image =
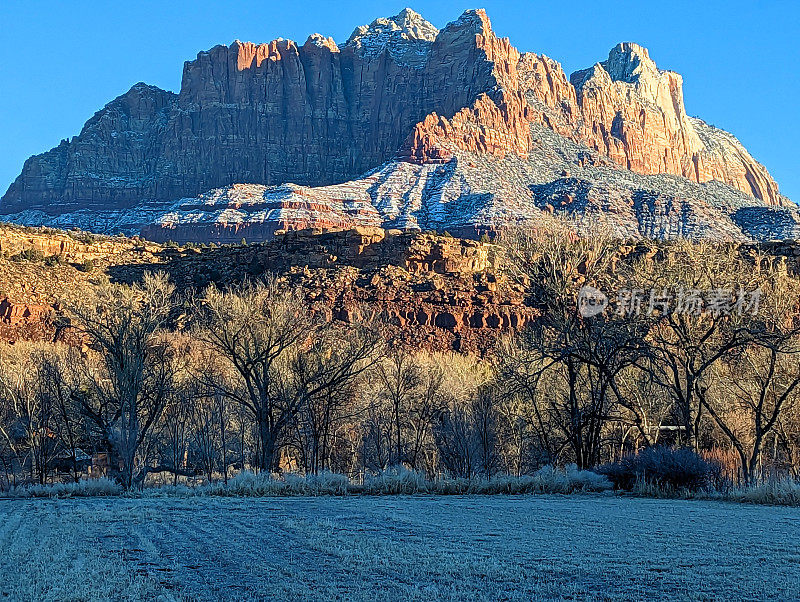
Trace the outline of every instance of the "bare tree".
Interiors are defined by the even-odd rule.
[[[405,415],[400,421],[401,429],[406,432],[404,450],[405,458],[411,468],[417,470],[424,466],[430,470],[433,464],[430,457],[433,450],[433,434],[431,429],[441,413],[455,396],[446,390],[446,382],[445,367],[437,356],[429,356],[420,362],[420,371],[417,390],[409,397]]]
[[[618,443],[617,459],[629,452],[637,452],[640,448],[658,445],[663,425],[673,406],[670,394],[653,375],[655,370],[651,365],[652,360],[649,356],[638,359],[635,365],[621,371],[617,379],[619,412],[616,419],[620,428]]]
[[[107,285],[101,288],[93,301],[71,308],[74,320],[96,351],[98,362],[87,361],[88,376],[92,385],[91,391],[81,399],[83,413],[92,421],[103,446],[110,453],[109,471],[126,489],[142,481],[147,472],[144,462],[137,462],[137,454],[154,429],[168,400],[174,369],[172,358],[173,352],[162,332],[172,308],[174,289],[165,275],[146,273],[141,284],[131,286]]]
[[[382,395],[390,409],[392,429],[392,452],[389,460],[389,464],[399,464],[407,460],[405,451],[404,430],[403,422],[422,382],[421,367],[413,353],[402,347],[397,347],[391,351],[387,360],[377,366],[376,375],[382,387]]]
[[[247,282],[224,292],[211,286],[196,308],[199,326],[196,332],[197,338],[206,344],[227,363],[237,378],[234,382],[208,383],[227,398],[245,408],[255,420],[259,445],[257,466],[261,471],[277,469],[278,450],[281,438],[292,424],[299,407],[299,400],[287,394],[289,383],[288,368],[299,347],[309,342],[314,322],[305,301],[297,290],[284,286],[272,276],[259,283]]]
[[[171,391],[164,408],[161,424],[161,431],[159,456],[161,460],[158,466],[150,468],[150,472],[170,472],[173,477],[173,485],[177,485],[179,475],[188,475],[192,473],[188,466],[192,419],[195,413],[198,395],[192,386],[177,386]]]
[[[800,284],[782,268],[777,269],[769,262],[760,269],[760,293],[763,298],[758,314],[746,316],[738,325],[752,341],[727,353],[716,366],[707,385],[698,387],[698,395],[702,407],[706,409],[735,449],[740,458],[743,479],[749,484],[756,478],[766,438],[773,432],[786,408],[800,399],[800,322],[797,317]]]
[[[346,420],[353,420],[361,411],[355,400],[355,384],[382,358],[384,344],[383,337],[374,324],[365,321],[348,325],[329,323],[316,329],[313,342],[294,357],[290,367],[292,378],[288,393],[300,401],[295,428],[297,447],[301,454],[303,467],[307,472],[316,473],[330,468],[333,451],[336,445],[335,436]]]
[[[37,373],[38,385],[41,395],[49,399],[55,415],[54,426],[57,436],[69,459],[68,464],[75,482],[79,481],[79,452],[83,453],[80,446],[86,434],[79,402],[86,390],[87,384],[81,377],[82,373],[78,366],[80,360],[75,349],[56,346],[53,350],[40,356]]]
[[[613,415],[614,407],[622,398],[618,382],[619,374],[647,352],[645,337],[649,327],[646,321],[635,319],[619,319],[609,311],[587,312],[580,305],[582,287],[588,286],[608,290],[613,280],[617,244],[602,233],[584,238],[576,238],[568,231],[549,233],[513,231],[505,235],[510,272],[529,289],[542,316],[516,341],[522,348],[518,353],[508,346],[500,349],[506,353],[500,367],[515,388],[511,393],[528,396],[538,414],[538,428],[543,442],[552,457],[557,453],[552,438],[546,431],[553,426],[563,434],[579,467],[589,467],[599,462],[605,428]],[[549,382],[558,385],[548,393],[545,412],[538,398],[537,389],[546,373],[550,374]]]
[[[196,397],[189,413],[189,420],[191,427],[191,439],[194,453],[208,481],[212,481],[215,469],[218,465],[225,479],[227,475],[226,458],[226,421],[224,396],[210,392]]]
[[[27,464],[30,480],[43,484],[47,482],[58,447],[56,428],[57,419],[54,398],[48,393],[42,367],[47,361],[47,351],[38,345],[29,343],[18,346],[15,350],[14,359],[6,362],[6,370],[0,377],[0,397],[4,398],[10,424],[2,432],[10,448],[14,450],[21,467]]]
[[[649,335],[653,371],[652,375],[671,394],[680,422],[683,442],[690,447],[699,448],[698,433],[705,409],[697,393],[708,386],[708,377],[716,365],[727,355],[752,340],[752,333],[742,324],[743,316],[726,311],[716,311],[708,306],[708,296],[717,292],[731,294],[737,290],[756,289],[758,271],[745,262],[734,247],[682,241],[667,246],[661,261],[648,260],[637,265],[635,275],[639,280],[641,288],[657,292],[674,298],[675,311],[661,312]]]

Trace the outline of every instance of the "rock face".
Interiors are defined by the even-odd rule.
[[[57,318],[59,309],[90,296],[105,274],[115,282],[128,283],[139,280],[146,271],[164,270],[179,289],[201,289],[213,282],[222,286],[259,276],[267,271],[298,286],[314,310],[328,319],[349,321],[362,311],[377,312],[391,333],[416,346],[438,350],[487,351],[501,333],[525,326],[537,315],[521,287],[503,275],[502,254],[497,245],[443,236],[366,227],[322,231],[318,229],[296,230],[280,233],[267,243],[201,249],[164,247],[135,240],[98,238],[76,252],[87,252],[98,259],[91,275],[65,262],[51,265],[40,261],[12,261],[0,256],[0,342],[27,339],[54,339],[84,342]],[[57,249],[67,235],[0,226],[0,243],[4,248]]]
[[[302,45],[282,39],[259,45],[237,41],[229,46],[217,46],[185,64],[180,94],[176,95],[140,83],[95,114],[77,138],[27,161],[22,173],[0,202],[4,212],[32,209],[55,210],[54,202],[71,207],[129,208],[143,200],[171,201],[233,183],[324,185],[348,180],[380,164],[395,154],[415,124],[433,110],[450,117],[497,84],[492,58],[475,38],[495,39],[482,11],[469,11],[441,32],[408,9],[392,19],[379,20],[368,27],[359,27],[344,47],[315,34]]]
[[[699,184],[678,176],[642,175],[616,166],[610,159],[566,139],[544,125],[531,124],[531,150],[525,158],[513,152],[501,157],[485,153],[464,151],[452,144],[447,147],[449,160],[424,162],[392,161],[350,182],[322,187],[237,185],[215,190],[196,198],[181,199],[143,229],[143,235],[154,240],[183,242],[214,239],[221,242],[258,241],[279,231],[308,228],[339,228],[355,224],[399,229],[446,231],[454,235],[477,238],[484,233],[492,234],[494,224],[530,223],[534,225],[552,215],[562,215],[576,221],[579,229],[594,230],[599,222],[621,238],[697,238],[740,241],[794,238],[800,236],[800,211],[773,206],[718,182]]]
[[[354,224],[380,227],[381,220],[376,210],[367,200],[357,198],[349,191],[354,186],[345,184],[314,189],[291,184],[270,188],[258,185],[235,185],[213,190],[196,198],[181,199],[173,208],[154,223],[143,225],[142,234],[147,238],[160,242],[172,241],[185,242],[200,240],[212,240],[224,243],[237,243],[244,239],[254,241],[270,239],[277,231],[312,229],[345,228]]]
[[[685,112],[681,76],[675,72],[659,70],[646,49],[633,43],[622,43],[612,49],[607,60],[571,76],[583,117],[579,135],[589,146],[605,154],[617,163],[639,173],[647,174],[666,173],[683,176],[700,183],[715,179],[772,204],[781,204],[777,185],[763,166],[757,163],[733,137],[689,118]]]
[[[310,304],[329,318],[348,321],[361,311],[380,313],[401,338],[414,345],[438,350],[483,351],[491,348],[499,334],[528,325],[537,314],[521,287],[504,276],[502,252],[496,245],[450,237],[369,227],[322,231],[315,229],[290,231],[277,235],[268,243],[243,247],[223,247],[177,258],[163,266],[179,287],[201,287],[213,281],[224,284],[270,271],[300,287]],[[142,268],[134,265],[127,278],[138,279]]]
[[[409,9],[358,28],[342,46],[316,33],[301,45],[281,38],[265,44],[239,42],[210,49],[185,64],[179,95],[139,83],[98,112],[75,138],[31,159],[0,201],[0,214],[17,223],[143,234],[157,240],[266,240],[279,230],[356,225],[444,229],[464,234],[495,230],[511,222],[539,219],[544,213],[562,213],[587,219],[607,219],[618,232],[633,236],[690,236],[739,239],[772,238],[793,230],[795,207],[779,194],[777,184],[732,135],[685,114],[681,75],[658,69],[646,49],[631,43],[618,44],[604,61],[568,77],[556,60],[531,53],[520,54],[508,39],[496,36],[484,11],[468,11],[441,31]],[[771,229],[733,215],[746,206],[787,208]],[[552,195],[564,197],[607,200],[567,204]]]
[[[18,327],[43,320],[52,308],[45,305],[37,305],[21,303],[13,303],[7,297],[0,300],[0,323],[13,327]]]
[[[80,263],[89,260],[95,260],[108,256],[130,252],[136,247],[146,251],[154,246],[143,243],[136,243],[128,239],[118,238],[96,237],[88,233],[80,233],[76,234],[50,231],[43,229],[36,230],[2,226],[0,230],[0,257],[10,258],[28,251],[38,252],[43,257],[58,257],[59,261]]]
[[[607,155],[616,162],[640,173],[671,173],[699,180],[692,158],[703,149],[703,145],[689,122],[685,112],[682,91],[682,78],[676,73],[658,70],[645,49],[634,44],[624,43],[611,50],[607,61],[595,65],[590,69],[572,74],[570,81],[574,85],[585,122],[583,132],[589,146]]]

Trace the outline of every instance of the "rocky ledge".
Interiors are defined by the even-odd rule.
[[[435,350],[451,349],[481,353],[491,348],[500,333],[524,327],[536,314],[521,288],[503,277],[502,256],[496,245],[444,236],[364,227],[348,229],[315,229],[280,232],[269,243],[206,248],[151,245],[137,253],[139,241],[130,241],[129,252],[91,250],[97,261],[90,274],[69,263],[48,263],[34,259],[16,260],[0,258],[0,275],[5,287],[0,292],[0,339],[69,337],[69,329],[57,331],[54,316],[65,306],[90,294],[93,286],[107,278],[125,284],[139,280],[146,271],[164,270],[181,290],[202,289],[212,283],[223,286],[271,273],[302,288],[310,305],[330,319],[351,320],[363,310],[381,317],[392,335],[413,345]],[[27,249],[41,248],[41,240],[31,241]],[[0,241],[5,240],[5,230],[0,228]]]

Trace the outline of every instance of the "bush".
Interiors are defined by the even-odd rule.
[[[533,474],[533,493],[557,493],[566,494],[578,492],[601,492],[612,488],[612,483],[604,476],[592,471],[578,469],[576,465],[570,464],[562,471],[552,466],[545,466]]]
[[[425,477],[422,473],[408,469],[402,466],[396,466],[387,469],[376,475],[367,476],[364,481],[363,492],[372,495],[383,495],[404,494],[427,493],[429,490],[428,483]]]
[[[347,476],[326,471],[323,471],[315,475],[309,475],[303,476],[289,473],[284,476],[284,481],[293,493],[299,495],[346,495],[349,491],[350,485],[350,481]]]
[[[89,232],[77,230],[71,230],[66,233],[72,238],[87,245],[95,243],[100,237],[96,236]]]
[[[24,249],[19,253],[10,257],[10,260],[17,262],[25,261],[36,262],[42,262],[45,258],[43,252],[37,249]]]
[[[82,262],[76,265],[76,269],[82,272],[88,273],[92,272],[95,268],[95,262],[91,259],[87,259]]]
[[[193,488],[187,487],[182,487],[177,490],[170,488],[164,490],[165,494],[192,495],[211,495],[231,497],[292,496],[344,495],[349,492],[350,482],[347,476],[324,471],[316,475],[300,475],[289,473],[280,476],[263,473],[257,474],[247,471],[243,471],[228,481],[227,486],[223,484],[208,484]],[[158,489],[150,491],[158,492]]]
[[[421,473],[401,467],[393,467],[378,475],[367,477],[364,482],[363,493],[374,495],[418,494],[423,493],[439,495],[481,494],[486,495],[509,494],[561,494],[599,492],[611,489],[612,485],[607,478],[594,472],[578,470],[575,465],[568,465],[564,470],[547,465],[532,475],[518,476],[498,475],[489,479],[445,478],[429,480]]]
[[[111,496],[122,494],[123,490],[121,486],[111,479],[103,477],[98,479],[82,480],[76,483],[57,483],[46,485],[26,485],[11,488],[7,493],[10,497],[25,498],[59,498],[82,497]]]
[[[619,462],[606,464],[598,467],[597,472],[607,477],[617,489],[631,490],[644,488],[652,492],[653,487],[675,492],[681,490],[696,491],[703,488],[714,487],[720,482],[721,467],[714,462],[706,460],[688,448],[672,448],[659,446],[645,449],[638,454],[625,457]]]
[[[46,266],[51,267],[63,264],[62,263],[62,259],[61,255],[50,255],[45,258],[44,262]]]

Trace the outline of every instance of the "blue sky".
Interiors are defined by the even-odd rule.
[[[106,103],[140,80],[176,92],[179,88],[183,61],[193,59],[198,51],[237,39],[264,42],[280,36],[303,42],[310,33],[320,32],[342,42],[356,26],[411,6],[439,28],[468,8],[485,7],[498,34],[509,37],[517,49],[547,54],[561,62],[568,74],[604,59],[618,41],[635,41],[647,47],[658,65],[684,75],[686,111],[737,135],[757,159],[767,166],[786,195],[800,202],[800,173],[797,148],[800,137],[800,53],[798,46],[800,3],[795,0],[667,1],[636,2],[599,0],[560,2],[485,0],[476,5],[459,2],[401,0],[289,2],[144,1],[119,3],[70,1],[54,2],[0,0],[0,195],[5,191],[29,155],[47,150],[63,139],[78,134],[84,122]]]

